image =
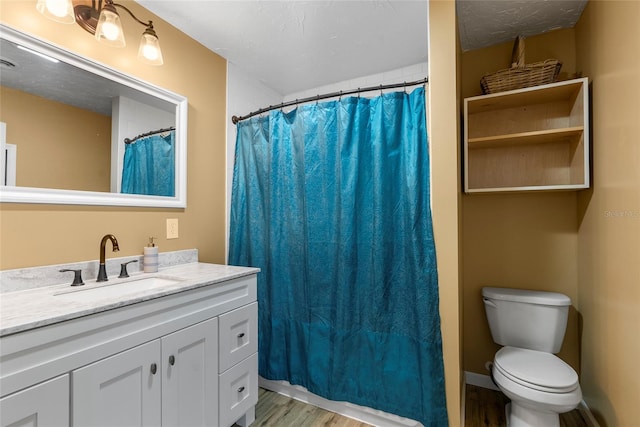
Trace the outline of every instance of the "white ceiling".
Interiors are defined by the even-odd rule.
[[[427,61],[427,1],[374,0],[370,1],[177,1],[136,0],[142,5],[229,61],[248,72],[269,87],[282,95],[352,78],[373,74]]]
[[[562,28],[571,28],[576,24],[588,0],[464,0],[456,2],[459,25],[460,39],[463,50],[472,50],[514,40],[519,35],[526,37]]]
[[[291,0],[269,1],[243,0],[136,0],[141,4],[283,96],[350,79],[379,73],[427,61],[428,13],[428,0],[317,0],[311,1]],[[560,28],[573,27],[580,16],[588,0],[457,0],[457,8],[461,45],[465,51],[513,40],[519,34],[529,36]],[[0,49],[0,58],[19,64],[15,71],[3,66],[0,74],[3,84],[18,87],[29,92],[42,89],[42,66],[39,62],[31,67],[30,60],[36,60],[2,45]],[[64,94],[84,94],[101,86],[94,81],[88,81],[89,90],[81,86],[83,79],[68,71],[65,84],[44,85],[53,89],[49,95],[38,92],[43,96],[80,106],[78,98],[63,100]],[[84,108],[101,109],[96,104]],[[38,88],[28,89],[29,84],[35,84]],[[105,91],[109,94],[112,89],[106,86]],[[103,109],[110,109],[107,101]],[[67,90],[70,83],[74,90]]]
[[[363,76],[380,73],[427,61],[428,0],[317,0],[313,1],[291,0],[270,1],[174,0],[136,0],[142,5],[282,95],[287,95],[300,91]],[[457,0],[457,6],[462,50],[476,49],[512,40],[518,35],[530,36],[559,28],[570,28],[575,24],[588,0]]]

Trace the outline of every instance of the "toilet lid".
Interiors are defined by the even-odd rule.
[[[538,390],[557,393],[572,391],[578,386],[578,377],[575,371],[567,364],[553,354],[531,350],[511,347],[504,347],[496,353],[494,363],[503,374],[512,380],[524,386]]]

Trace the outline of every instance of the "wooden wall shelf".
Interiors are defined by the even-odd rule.
[[[550,190],[573,190],[589,188],[588,78],[573,80],[506,92],[467,98],[464,103],[465,122],[464,143],[464,173],[465,193],[480,192]]]

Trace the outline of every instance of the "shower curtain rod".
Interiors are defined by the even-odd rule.
[[[413,86],[428,83],[428,78],[424,78],[416,81],[367,87],[346,91],[342,91],[324,94],[286,102],[260,109],[243,116],[232,116],[232,121],[234,125],[241,121],[269,111],[303,103],[318,101],[322,99],[332,98],[359,93],[366,92],[389,89]]]
[[[140,138],[147,136],[155,135],[156,134],[175,130],[175,126],[170,126],[172,127],[160,129],[141,134],[133,138],[125,138],[124,141],[125,144],[129,144],[134,142]]]

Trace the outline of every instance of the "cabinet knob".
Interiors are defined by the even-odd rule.
[[[175,363],[175,357],[174,355],[170,355],[169,358],[169,363],[172,367]]]
[[[156,363],[152,363],[150,369],[152,375],[155,375],[157,371],[157,365]]]
[[[241,333],[240,333],[236,336],[239,338],[243,338],[245,335],[245,333],[243,332]]]
[[[242,393],[245,389],[244,385],[243,387],[242,385],[241,387],[239,387],[237,391],[238,393]]]

